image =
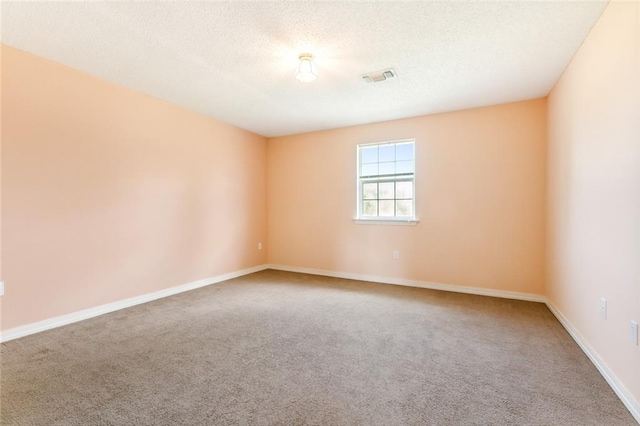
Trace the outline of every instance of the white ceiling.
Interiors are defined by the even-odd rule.
[[[478,2],[268,2],[2,2],[2,42],[7,44],[205,114],[265,136],[277,136],[537,98],[548,94],[606,5],[606,1],[538,2],[514,1]],[[293,78],[299,53],[309,52],[315,55],[320,77],[314,83],[301,83]],[[394,67],[399,78],[368,85],[358,78],[362,73]]]

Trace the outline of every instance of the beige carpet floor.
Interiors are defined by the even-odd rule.
[[[219,424],[300,425],[628,425],[637,424],[584,354],[543,304],[271,271],[265,271],[2,344],[1,423],[7,425],[215,425]]]

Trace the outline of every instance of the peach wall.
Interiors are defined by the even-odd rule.
[[[3,272],[7,292],[3,299],[3,329],[7,329],[115,301],[262,264],[266,262],[266,250],[257,251],[257,243],[266,239],[266,138],[3,45],[2,84]]]
[[[268,139],[268,223],[270,263],[340,272],[406,279],[538,294],[544,291],[544,265],[546,126],[546,100],[530,101],[278,138]],[[356,144],[399,139],[415,138],[417,162],[416,170],[417,212],[420,222],[415,226],[357,224],[353,222],[356,212]],[[392,251],[400,250],[400,260],[393,259]]]
[[[2,173],[3,175],[2,168],[2,108],[2,95],[3,91],[2,82],[2,54],[3,52],[1,48],[0,49],[0,283],[3,279],[2,268],[2,239],[3,241],[2,232]],[[0,332],[2,329],[2,320],[3,314],[2,307],[4,298],[0,295]],[[0,43],[0,47],[3,46]]]
[[[550,94],[548,110],[549,176],[549,251],[548,297],[559,309],[634,396],[637,404],[640,399],[640,351],[629,340],[629,321],[640,320],[640,74],[638,58],[638,24],[640,17],[638,2],[616,2],[609,4],[567,69]],[[599,300],[602,296],[608,300],[608,319],[599,317]]]

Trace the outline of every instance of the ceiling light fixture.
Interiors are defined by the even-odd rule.
[[[299,56],[300,63],[299,64],[295,76],[296,79],[302,82],[312,82],[318,78],[318,73],[314,63],[313,62],[313,57],[311,54],[305,53]]]

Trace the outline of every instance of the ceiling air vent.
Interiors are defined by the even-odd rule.
[[[367,83],[372,83],[384,81],[393,78],[397,77],[397,74],[394,69],[390,68],[385,70],[374,72],[368,73],[361,76],[362,80]]]

